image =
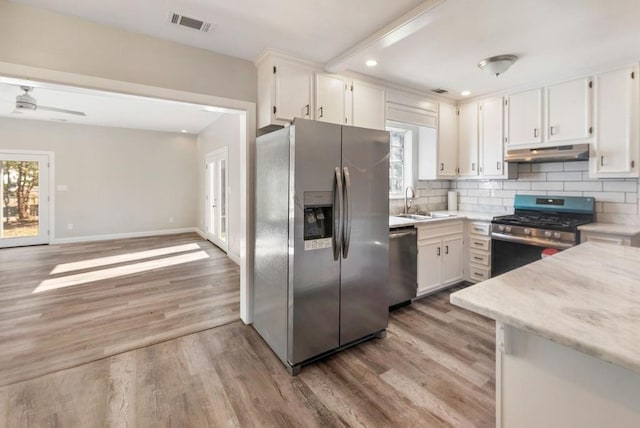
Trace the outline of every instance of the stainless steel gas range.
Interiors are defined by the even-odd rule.
[[[515,211],[513,215],[494,217],[492,221],[491,231],[492,245],[492,276],[496,276],[529,263],[541,259],[544,249],[564,250],[580,243],[578,225],[594,222],[595,202],[594,198],[588,197],[557,197],[551,196],[517,195],[514,204]]]

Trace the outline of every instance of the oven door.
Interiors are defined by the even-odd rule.
[[[552,248],[559,250],[563,250],[569,248],[574,245],[558,242],[551,242],[496,233],[492,233],[492,246],[491,253],[492,261],[491,276],[494,277],[530,263],[541,259],[543,249]]]

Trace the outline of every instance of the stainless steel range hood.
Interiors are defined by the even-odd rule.
[[[589,144],[579,144],[577,145],[571,145],[530,149],[526,149],[508,150],[505,158],[505,162],[522,163],[559,162],[564,161],[575,161],[588,160],[589,156]]]

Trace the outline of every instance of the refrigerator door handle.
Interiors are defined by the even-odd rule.
[[[343,167],[343,174],[345,190],[345,195],[344,195],[346,207],[345,208],[343,232],[343,258],[347,259],[349,250],[350,242],[352,219],[351,189],[350,174],[348,167]]]
[[[343,192],[342,177],[340,168],[336,166],[335,170],[334,193],[333,225],[334,228],[333,235],[334,260],[339,260],[342,249],[343,223]]]

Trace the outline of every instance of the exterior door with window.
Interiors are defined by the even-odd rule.
[[[206,229],[207,239],[226,252],[228,248],[228,151],[226,147],[208,154],[206,158],[206,175],[207,183],[206,206]]]
[[[49,244],[49,156],[45,154],[34,154],[6,153],[0,152],[0,206],[2,214],[2,220],[0,224],[0,248],[32,245]]]

